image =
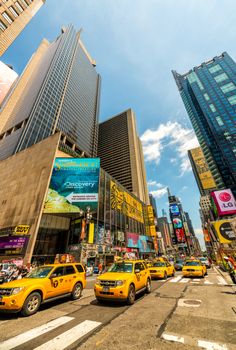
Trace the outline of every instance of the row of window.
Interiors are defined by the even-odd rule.
[[[15,1],[14,6],[10,6],[9,9],[9,10],[11,13],[11,15],[6,12],[6,11],[2,13],[2,17],[11,25],[14,20],[14,18],[17,18],[24,10],[23,6],[20,4],[22,4],[26,7],[28,7],[30,3],[32,3],[33,0],[27,0],[28,2],[27,4],[26,0],[20,0],[20,3],[19,1]],[[7,29],[7,27],[0,19],[0,30],[3,31]]]

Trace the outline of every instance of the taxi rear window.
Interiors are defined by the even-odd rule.
[[[77,271],[81,273],[82,272],[84,272],[83,266],[81,264],[77,264],[75,265],[77,270]]]

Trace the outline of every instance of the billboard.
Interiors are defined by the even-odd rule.
[[[54,162],[53,171],[46,200],[44,207],[44,213],[81,213],[86,210],[87,207],[90,207],[90,212],[97,210],[99,184],[100,162],[100,158],[56,158]]]
[[[227,189],[223,190],[211,192],[211,195],[217,208],[218,215],[221,216],[228,215],[232,215],[236,214],[236,202],[233,195],[232,191],[230,189]]]
[[[212,222],[214,229],[219,239],[219,242],[224,244],[226,243],[227,244],[231,243],[236,240],[236,232],[234,226],[234,221],[232,220],[221,220],[213,222]]]
[[[211,173],[203,153],[200,147],[190,150],[195,167],[200,181],[203,189],[211,189],[216,188],[216,185],[213,177]]]
[[[11,87],[13,83],[16,79],[18,77],[17,73],[2,62],[0,60],[0,105],[7,94]]]
[[[181,219],[177,218],[173,218],[173,224],[175,229],[179,229],[183,227],[183,224]]]
[[[0,237],[0,250],[5,249],[3,250],[10,249],[8,250],[17,249],[23,249],[24,247],[27,243],[29,238],[24,236],[25,237],[3,236],[5,237]]]
[[[177,204],[170,204],[170,211],[172,215],[179,215],[180,213],[179,208]]]
[[[138,248],[139,246],[139,235],[134,233],[127,233],[127,247],[134,248]]]
[[[151,250],[149,245],[148,244],[148,237],[146,236],[141,235],[139,236],[138,247],[140,252],[145,253],[150,252]]]
[[[185,236],[183,228],[179,228],[175,229],[175,232],[178,244],[179,243],[185,243],[186,239],[185,241]]]
[[[127,192],[122,189],[118,184],[112,181],[110,181],[110,188],[111,194],[110,198],[111,202],[111,209],[120,211],[125,215],[138,221],[142,223],[144,222],[142,204]]]

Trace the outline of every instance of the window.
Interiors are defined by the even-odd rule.
[[[212,73],[214,73],[220,70],[221,70],[221,66],[218,64],[215,65],[210,68],[209,67],[209,72]]]
[[[228,100],[231,105],[236,105],[236,95],[235,95],[228,97]]]
[[[9,9],[14,16],[14,17],[18,17],[18,14],[12,6],[10,6]]]
[[[17,2],[16,0],[15,5],[20,12],[23,12],[24,10],[21,5],[20,5],[18,1]]]
[[[194,83],[195,82],[196,82],[201,90],[205,89],[204,88],[201,82],[195,72],[191,72],[188,76],[188,78],[187,78],[190,84]]]
[[[212,104],[209,105],[209,106],[212,112],[216,112],[216,109],[214,105]]]
[[[80,272],[84,272],[84,270],[82,266],[83,265],[78,264],[74,265],[76,266],[76,270],[77,268],[78,272],[82,273]]]
[[[3,31],[8,28],[6,26],[1,20],[0,20],[0,30]]]
[[[9,15],[5,12],[3,12],[2,15],[6,21],[10,24],[13,22]]]
[[[63,273],[64,267],[60,267],[56,268],[53,272],[53,276],[55,273],[56,277],[64,276],[63,275]]]
[[[204,97],[206,101],[210,100],[210,98],[208,94],[206,93],[204,93]]]
[[[226,93],[232,91],[236,89],[236,87],[232,82],[227,84],[226,84],[220,87],[223,93]]]
[[[218,83],[228,79],[228,77],[226,73],[222,73],[222,74],[215,76],[214,78],[216,81]]]
[[[21,3],[26,7],[28,7],[28,5],[25,0],[21,0]]]
[[[66,266],[65,269],[65,275],[74,274],[75,272],[75,270],[73,266],[69,265],[70,266]]]
[[[224,124],[224,123],[221,117],[219,116],[217,116],[216,119],[217,122],[219,126],[225,125]]]

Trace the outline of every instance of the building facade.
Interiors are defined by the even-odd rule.
[[[16,72],[14,71],[12,66],[7,65],[0,61],[0,109],[2,104],[3,103],[5,98],[14,84],[18,76]]]
[[[181,96],[205,157],[215,181],[217,189],[230,188],[235,194],[236,188],[236,73],[236,62],[225,52],[219,56],[194,68],[184,75],[179,74],[173,70],[173,74]]]
[[[0,261],[10,259],[23,259],[25,263],[35,261],[39,263],[53,262],[57,254],[71,254],[84,263],[90,263],[97,264],[99,260],[107,264],[113,262],[115,256],[145,258],[156,253],[153,237],[146,234],[147,223],[144,216],[145,204],[102,169],[98,168],[98,179],[94,180],[94,169],[88,170],[88,164],[92,162],[98,162],[98,158],[88,158],[72,157],[61,142],[65,136],[60,133],[55,134],[32,146],[0,162],[0,180],[2,185],[0,189]],[[63,188],[68,188],[69,182],[73,187],[77,195],[87,195],[88,203],[84,203],[83,198],[76,208],[74,201],[59,191]],[[82,191],[80,185],[85,183],[92,188],[95,182],[97,183],[96,206],[92,207],[90,191]],[[64,162],[69,174],[63,173],[60,181],[57,179],[62,168],[57,166],[57,161]],[[85,172],[75,176],[74,171],[76,164]],[[60,190],[53,188],[52,184],[57,185]],[[86,210],[82,210],[82,205],[86,206]]]
[[[146,172],[144,162],[142,146],[141,142],[137,134],[135,115],[131,108],[99,124],[99,128],[98,155],[101,159],[101,167],[118,181],[126,188],[133,193],[144,202],[148,204],[149,202],[146,177]]]
[[[4,54],[4,53],[17,37],[45,2],[45,0],[16,0],[18,1],[12,0],[0,0],[0,56]]]
[[[62,131],[65,137],[64,142],[64,147],[79,155],[96,156],[97,150],[98,126],[98,118],[100,94],[100,78],[95,69],[95,61],[91,59],[80,39],[80,32],[77,33],[73,27],[69,26],[68,28],[62,28],[62,34],[51,44],[44,40],[30,62],[27,67],[0,114],[0,159],[4,159],[37,143],[58,131]],[[16,95],[17,100],[13,99]]]

